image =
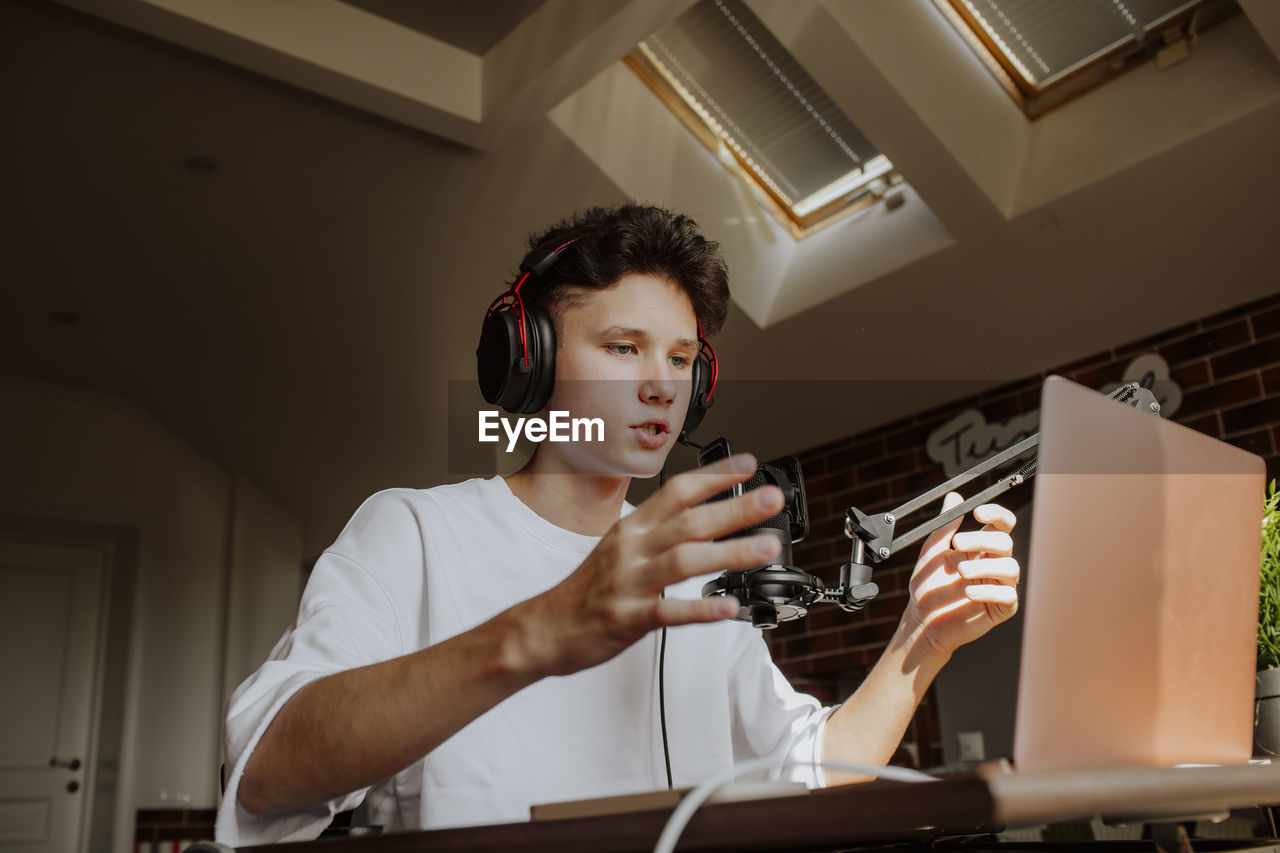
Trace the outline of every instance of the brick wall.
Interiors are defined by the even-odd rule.
[[[848,559],[849,544],[843,535],[843,512],[852,505],[870,513],[889,509],[947,479],[941,466],[926,457],[925,437],[960,412],[971,407],[981,411],[989,424],[1037,409],[1041,382],[1051,372],[1093,388],[1121,380],[1124,369],[1137,355],[1156,352],[1169,364],[1170,376],[1182,389],[1183,399],[1172,419],[1265,457],[1269,478],[1280,478],[1280,294],[1100,352],[1074,362],[797,454],[802,462],[811,517],[811,536],[794,548],[794,563],[834,584],[839,564]],[[786,623],[768,634],[774,659],[795,685],[828,702],[838,701],[860,682],[891,636],[907,600],[906,582],[918,551],[918,546],[875,568],[881,594],[861,613],[847,614],[834,607],[817,608],[807,619]],[[929,693],[905,737],[925,767],[942,763],[936,702]]]
[[[214,823],[216,815],[214,809],[141,809],[136,814],[134,853],[178,853],[199,840],[212,841],[214,836]]]

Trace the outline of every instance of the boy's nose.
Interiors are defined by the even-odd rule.
[[[640,390],[640,396],[643,401],[669,404],[674,402],[678,389],[678,384],[676,380],[668,375],[649,379],[642,383]]]

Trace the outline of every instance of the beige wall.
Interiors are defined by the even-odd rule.
[[[297,601],[302,553],[300,524],[251,485],[217,467],[138,408],[114,396],[0,378],[0,494],[0,511],[13,516],[104,524],[138,531],[138,551],[134,568],[115,841],[115,850],[129,851],[135,809],[180,804],[207,807],[216,803],[221,711],[226,689],[256,667],[292,616]]]

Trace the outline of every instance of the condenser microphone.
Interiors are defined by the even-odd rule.
[[[809,518],[800,463],[794,456],[760,464],[751,478],[713,499],[727,499],[767,485],[775,485],[783,492],[783,508],[775,515],[725,538],[734,538],[765,533],[774,536],[780,543],[779,553],[773,560],[742,570],[726,572],[703,586],[702,597],[733,597],[739,602],[739,610],[734,619],[751,622],[756,628],[775,628],[780,622],[805,617],[811,605],[822,595],[823,584],[820,579],[791,565],[793,543],[801,541],[808,534]],[[728,439],[721,438],[704,447],[697,458],[700,467],[733,454]]]

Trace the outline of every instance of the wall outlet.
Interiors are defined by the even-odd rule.
[[[981,761],[985,759],[985,752],[983,732],[979,731],[964,731],[957,734],[960,761]]]

